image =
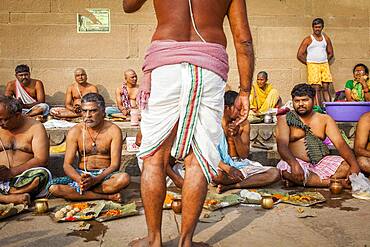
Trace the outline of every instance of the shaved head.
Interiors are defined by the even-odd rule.
[[[82,68],[77,68],[76,70],[75,68],[74,75],[79,74],[86,74],[86,71]]]

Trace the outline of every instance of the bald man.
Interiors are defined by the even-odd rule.
[[[136,98],[138,93],[137,76],[136,72],[132,69],[129,69],[124,72],[124,81],[123,81],[121,86],[117,88],[115,92],[116,104],[117,107],[107,107],[106,112],[107,115],[110,116],[113,114],[117,113],[121,113],[125,115],[129,115],[131,109],[133,108],[137,108]]]
[[[74,118],[80,117],[82,116],[81,109],[81,100],[82,96],[88,93],[98,93],[97,87],[87,82],[88,77],[86,71],[82,68],[77,68],[74,73],[75,82],[68,86],[65,97],[65,107],[55,107],[50,110],[50,113],[54,118],[70,120]]]

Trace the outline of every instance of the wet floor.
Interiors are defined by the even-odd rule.
[[[96,241],[101,242],[103,239],[108,229],[108,227],[102,223],[95,221],[90,221],[87,223],[91,224],[90,229],[85,231],[73,231],[67,234],[67,236],[74,236],[79,237],[84,239],[84,242]]]
[[[351,207],[341,205],[346,201],[353,198],[351,192],[347,190],[345,190],[341,193],[336,195],[332,194],[328,189],[315,189],[314,191],[320,192],[325,198],[327,200],[324,202],[313,206],[313,208],[319,208],[317,209],[324,208],[337,208],[341,210],[350,211],[356,211],[360,209],[356,207]]]

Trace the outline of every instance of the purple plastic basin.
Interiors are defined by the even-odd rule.
[[[326,109],[327,114],[331,116],[335,121],[344,122],[357,122],[361,116],[363,114],[370,111],[370,102],[325,102],[323,103]]]

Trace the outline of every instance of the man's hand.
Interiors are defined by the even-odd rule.
[[[81,191],[85,191],[87,190],[96,184],[96,180],[94,176],[90,176],[92,175],[86,173],[82,173],[81,176],[80,185]]]
[[[302,182],[303,182],[305,178],[303,169],[302,169],[300,165],[298,164],[299,165],[295,165],[291,166],[291,170],[293,178],[297,181]]]
[[[81,107],[81,105],[77,104],[75,104],[74,107],[74,112],[78,114],[82,112]]]
[[[359,174],[361,172],[359,167],[356,165],[355,166],[351,166],[349,171],[349,175],[348,173],[347,177],[350,175],[356,173],[354,174]]]
[[[227,135],[232,136],[236,136],[238,134],[240,127],[240,126],[235,124],[236,121],[234,121],[228,124],[227,132]]]
[[[129,110],[125,109],[127,108],[121,107],[119,109],[122,114],[126,116],[129,114]]]
[[[231,177],[234,180],[238,182],[241,182],[244,178],[244,177],[241,171],[235,168],[230,166],[230,170],[229,168],[227,172],[226,170],[227,175]]]
[[[11,170],[7,167],[3,165],[1,165],[0,168],[0,180],[5,181],[12,177]]]
[[[241,108],[240,111],[239,116],[240,114],[239,120],[237,120],[235,124],[238,125],[240,124],[248,118],[249,109],[250,105],[249,97],[249,93],[246,93],[242,92],[239,94],[240,108]]]

